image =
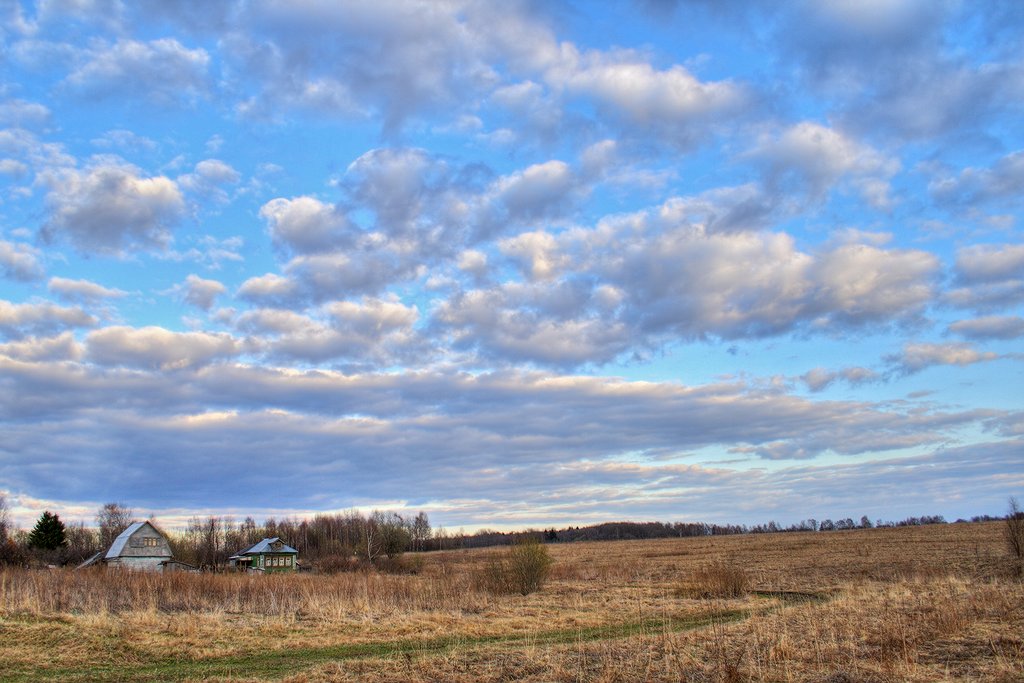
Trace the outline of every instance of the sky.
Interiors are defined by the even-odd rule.
[[[426,511],[435,527],[504,529],[631,520],[792,523],[804,518],[1000,515],[1024,487],[1024,3],[941,0],[498,2],[484,1],[186,0],[0,0],[0,489],[23,528],[46,509],[89,523],[100,504],[117,501],[174,527],[194,515],[301,516],[347,510]]]

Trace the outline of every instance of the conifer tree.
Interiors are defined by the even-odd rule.
[[[54,550],[66,546],[66,535],[64,523],[60,520],[58,515],[44,511],[28,537],[28,547],[46,550]]]

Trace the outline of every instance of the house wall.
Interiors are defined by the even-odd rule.
[[[107,566],[125,568],[134,570],[151,571],[162,571],[161,563],[168,558],[161,556],[139,557],[123,557],[107,560]]]
[[[259,562],[258,566],[262,568],[267,572],[288,572],[295,571],[296,556],[290,553],[274,554],[273,552],[259,555]],[[270,557],[286,558],[290,558],[290,563],[286,566],[271,566]]]
[[[172,553],[168,541],[158,532],[148,525],[144,525],[129,538],[120,554],[120,558],[132,558],[130,557],[168,559],[172,557]],[[146,539],[156,539],[149,541],[157,545],[146,545]]]

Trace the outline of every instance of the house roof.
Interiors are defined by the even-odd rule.
[[[297,550],[291,547],[286,544],[282,544],[282,548],[278,549],[271,548],[272,543],[280,541],[279,537],[265,538],[250,548],[237,554],[236,557],[240,556],[272,552],[279,553],[289,553],[298,554]]]
[[[141,522],[135,522],[125,529],[122,533],[118,535],[105,555],[105,559],[111,559],[119,557],[125,546],[132,535],[144,526],[150,523],[146,521]]]
[[[76,569],[79,569],[91,566],[99,562],[103,555],[103,551],[99,551],[87,559],[76,567]]]

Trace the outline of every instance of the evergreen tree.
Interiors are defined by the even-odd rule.
[[[28,537],[28,547],[46,550],[54,550],[66,546],[66,535],[64,523],[59,519],[58,515],[44,511]]]

